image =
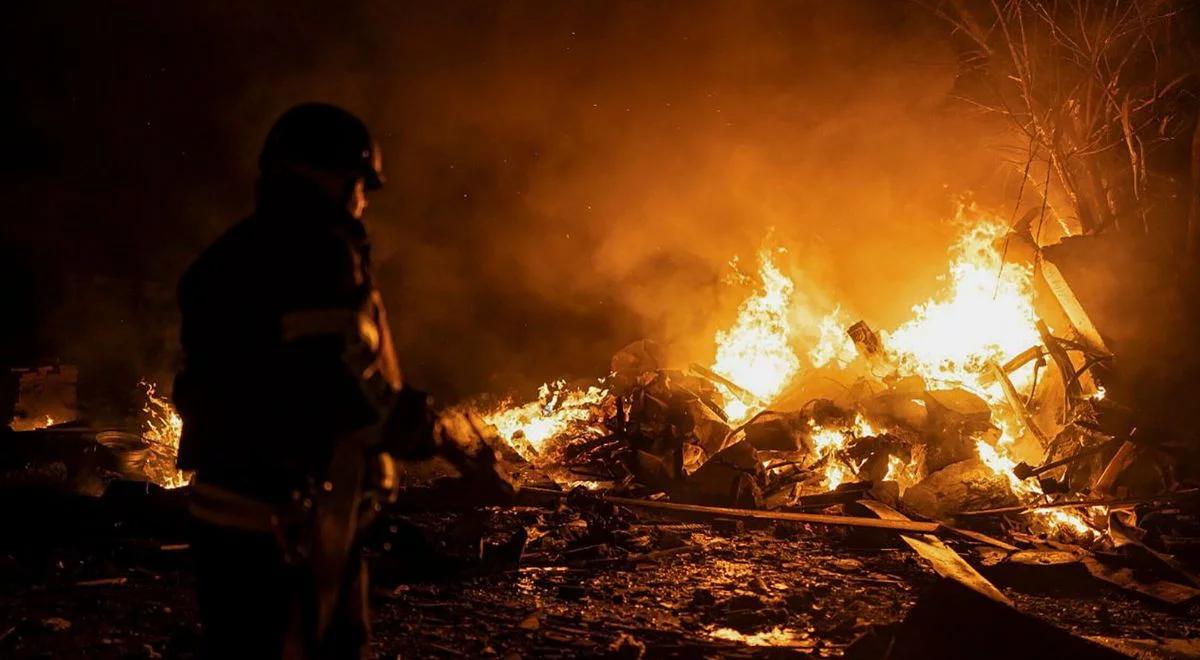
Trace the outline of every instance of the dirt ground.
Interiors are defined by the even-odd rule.
[[[783,655],[841,656],[864,632],[901,621],[937,577],[921,559],[888,535],[788,524],[749,529],[735,521],[685,522],[621,510],[565,505],[555,510],[530,507],[397,515],[381,522],[371,539],[373,630],[372,653],[377,657],[598,657],[773,657]],[[10,509],[12,522],[0,555],[0,657],[193,658],[200,640],[186,537],[179,526],[162,524],[160,503],[133,516],[128,501],[103,503],[75,501]],[[1020,609],[1079,635],[1136,639],[1200,637],[1199,604],[1172,609],[1094,581],[1083,583],[1047,576],[989,576]],[[958,546],[960,554],[972,558],[972,547]]]

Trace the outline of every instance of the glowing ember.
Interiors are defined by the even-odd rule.
[[[915,317],[891,332],[882,333],[883,342],[903,375],[920,374],[931,387],[963,387],[994,403],[1003,401],[1003,394],[998,385],[984,386],[980,379],[990,359],[1002,363],[1040,342],[1033,305],[1032,269],[1022,264],[1006,263],[1001,267],[1001,256],[994,243],[1008,231],[1000,220],[983,219],[968,227],[952,248],[947,289],[940,295],[913,308]],[[1014,385],[1019,388],[1028,386],[1031,373],[1013,374]],[[960,209],[960,215],[975,209]]]
[[[483,416],[485,422],[494,426],[505,441],[527,460],[533,461],[540,456],[549,441],[578,425],[597,422],[603,417],[596,412],[609,392],[596,386],[589,387],[585,390],[569,388],[563,379],[540,386],[537,400],[520,406],[510,407],[507,403],[494,411]]]
[[[146,402],[143,408],[144,418],[142,437],[149,443],[150,453],[146,465],[146,472],[153,482],[166,488],[176,488],[187,485],[190,481],[191,474],[175,469],[176,460],[182,429],[182,420],[173,406],[166,398],[158,395],[155,384],[144,381],[139,383],[145,390]]]
[[[739,422],[762,409],[779,394],[799,370],[799,360],[791,345],[793,331],[788,317],[792,302],[794,284],[774,263],[771,250],[765,249],[758,254],[760,287],[740,304],[736,321],[730,329],[718,332],[716,336],[717,350],[712,370],[748,391],[758,401],[744,401],[721,385],[725,398],[724,411],[732,422]]]

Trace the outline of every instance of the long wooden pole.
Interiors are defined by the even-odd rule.
[[[618,505],[672,512],[714,517],[808,523],[813,524],[869,528],[912,533],[936,533],[944,529],[939,523],[904,520],[884,520],[876,518],[762,510],[730,508],[648,500],[602,495],[597,495],[598,499]],[[523,487],[520,492],[564,498],[566,493],[546,489]]]

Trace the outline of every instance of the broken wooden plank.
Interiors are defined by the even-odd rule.
[[[1066,281],[1056,264],[1046,258],[1039,262],[1038,271],[1069,321],[1078,335],[1094,353],[1109,354],[1109,350],[1099,331]]]
[[[1024,480],[1036,476],[1101,452],[1122,442],[1123,439],[1115,438],[1087,448],[1065,457],[1042,465],[1035,468],[1024,462],[1020,463],[1013,470],[1014,475],[1019,479]]]
[[[748,509],[741,509],[643,500],[628,498],[604,496],[603,500],[615,504],[672,512],[689,513],[709,516],[774,521],[797,522],[828,525],[873,528],[894,531],[931,534],[939,531],[942,526],[938,523],[931,523],[911,521],[883,520],[873,518],[793,512],[782,512]]]
[[[1003,364],[1002,368],[1005,373],[1011,373],[1022,367],[1026,364],[1030,362],[1041,358],[1043,354],[1043,347],[1035,345],[1027,349]]]
[[[917,536],[902,533],[901,538],[940,575],[953,580],[993,600],[1011,606],[1012,602],[990,582],[979,573],[956,552],[936,537],[928,534]],[[871,500],[864,500],[859,503],[882,519],[895,522],[908,521],[907,517],[882,502]]]
[[[1126,440],[1118,449],[1102,472],[1097,478],[1091,490],[1091,495],[1112,495],[1117,479],[1124,470],[1134,459],[1137,447],[1132,441]]]

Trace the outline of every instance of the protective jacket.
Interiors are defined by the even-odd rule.
[[[260,181],[256,212],[223,235],[186,272],[179,287],[184,365],[177,377],[173,394],[184,423],[178,463],[181,469],[196,470],[202,482],[214,483],[269,500],[296,486],[299,478],[318,476],[345,435],[382,423],[393,415],[402,385],[382,303],[371,278],[370,249],[363,225],[314,186],[301,178],[280,175]]]

